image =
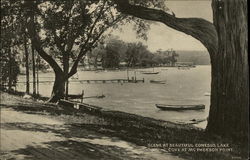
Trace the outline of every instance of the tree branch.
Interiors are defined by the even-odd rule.
[[[52,33],[54,37],[55,43],[57,47],[62,53],[63,54],[65,54],[65,50],[63,46],[61,44],[62,42],[58,36],[57,37],[56,31],[53,27],[52,32]]]
[[[68,75],[68,78],[74,75],[77,71],[78,63],[79,63],[81,58],[87,53],[88,49],[86,49],[88,43],[91,37],[91,35],[94,29],[96,24],[101,17],[103,12],[106,1],[102,6],[98,15],[90,29],[90,30],[87,35],[87,39],[84,44],[85,45],[82,45],[79,53],[74,63],[73,62],[73,66],[72,66]]]
[[[35,7],[33,2],[31,1],[25,1],[25,2],[27,6],[27,15],[26,15],[29,20],[28,19],[27,26],[28,32],[31,39],[32,44],[40,56],[52,67],[55,72],[56,73],[60,73],[64,72],[62,70],[55,60],[43,50],[41,41],[35,30],[34,16],[33,9]]]
[[[210,54],[215,54],[217,53],[218,43],[218,39],[216,30],[214,25],[210,22],[206,20],[199,18],[177,18],[173,15],[171,15],[161,10],[148,8],[140,6],[134,5],[129,4],[129,0],[114,0],[114,1],[117,5],[117,9],[122,13],[130,15],[147,20],[149,20],[161,22],[170,27],[174,29],[190,35],[200,41],[208,50]]]
[[[86,43],[89,41],[89,38],[87,42],[85,42],[85,43],[82,47],[72,67],[71,68],[71,69],[68,75],[68,78],[74,75],[77,71],[77,67],[80,60],[87,52],[91,50],[92,46],[96,45],[95,44],[101,36],[109,27],[114,25],[125,18],[127,16],[120,16],[118,17],[110,24],[102,29],[96,36],[90,44]]]

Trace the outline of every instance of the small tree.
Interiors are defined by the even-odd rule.
[[[127,44],[126,57],[125,59],[127,63],[128,67],[132,67],[137,65],[141,65],[142,63],[142,59],[146,60],[145,59],[146,57],[149,52],[146,46],[144,45],[140,42],[138,43],[129,43]]]
[[[116,37],[111,36],[106,39],[105,40],[105,46],[104,48],[105,52],[102,52],[105,54],[102,54],[102,64],[104,68],[118,68],[119,66],[119,64],[122,60],[124,56],[126,49],[126,47],[125,42],[124,42]]]
[[[175,64],[177,61],[176,57],[180,56],[175,52],[177,51],[172,51],[172,54],[170,59],[171,63],[171,66],[175,66]]]
[[[53,69],[55,73],[55,80],[51,97],[50,102],[55,102],[64,97],[65,91],[65,82],[77,72],[77,67],[80,61],[86,54],[89,51],[101,40],[104,32],[109,28],[116,25],[127,16],[115,15],[113,11],[114,6],[110,1],[102,0],[97,1],[93,0],[82,1],[80,0],[58,1],[50,1],[42,2],[25,0],[24,6],[25,12],[25,16],[29,19],[27,28],[33,45],[35,49],[38,53]],[[70,68],[70,59],[74,62]],[[57,54],[53,56],[49,54],[53,52]],[[61,65],[57,62],[61,62]]]
[[[14,54],[15,56],[16,52],[11,52],[10,50],[6,52],[2,47],[1,51],[2,55],[1,53],[0,70],[0,85],[3,85],[8,84],[8,90],[12,90],[12,86],[15,85],[16,85],[17,79],[17,77],[19,73],[20,72],[18,63],[17,62],[14,57]]]
[[[100,62],[101,64],[103,57],[104,54],[105,56],[106,52],[105,47],[101,44],[99,44],[99,45],[89,52],[87,54],[88,59],[89,57],[90,64],[94,65],[95,69],[97,69],[97,68]]]

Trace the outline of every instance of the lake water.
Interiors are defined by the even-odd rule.
[[[70,82],[69,87],[69,94],[79,94],[84,90],[85,96],[94,96],[103,94],[107,97],[99,99],[92,98],[83,100],[87,103],[103,107],[108,109],[121,111],[164,120],[181,123],[188,122],[193,119],[202,119],[207,118],[209,110],[210,101],[210,97],[205,94],[210,93],[211,73],[211,66],[195,66],[197,67],[185,70],[179,70],[178,68],[168,67],[151,68],[145,69],[138,69],[129,71],[129,77],[135,76],[135,71],[137,79],[145,78],[145,83],[90,83]],[[105,71],[101,72],[89,71],[78,71],[78,80],[92,80],[97,79],[101,80],[116,79],[127,79],[127,71]],[[156,108],[154,104],[205,104],[206,109],[202,111],[162,111]],[[39,93],[44,96],[50,96],[53,83],[41,83],[39,86]],[[40,73],[39,77],[40,81],[50,81],[55,79],[53,73]],[[166,80],[166,84],[158,84],[150,83],[149,80]],[[161,72],[158,74],[150,75],[142,74],[142,71],[154,71]],[[25,85],[19,82],[17,89],[21,91],[25,91]],[[204,128],[206,126],[206,122],[202,122],[196,126]],[[18,81],[25,81],[25,76],[20,76]],[[32,83],[30,86],[32,91]]]

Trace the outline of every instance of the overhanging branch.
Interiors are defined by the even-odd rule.
[[[189,35],[195,38],[201,42],[208,50],[210,54],[212,54],[217,53],[218,43],[218,39],[216,30],[214,25],[210,22],[206,20],[199,18],[178,18],[161,10],[143,7],[141,6],[133,5],[129,4],[128,0],[114,0],[114,1],[117,5],[117,9],[122,13],[130,15],[147,20],[150,20],[160,22],[176,30],[180,31]]]

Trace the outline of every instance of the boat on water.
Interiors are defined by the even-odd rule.
[[[105,98],[105,95],[103,93],[102,95],[92,96],[87,97],[83,97],[83,99],[92,98]]]
[[[140,72],[143,74],[159,74],[159,72],[156,72],[154,69],[154,67],[152,71],[146,71]]]
[[[150,83],[162,84],[166,84],[166,81],[160,81],[154,80],[150,80]]]
[[[204,104],[192,105],[173,105],[159,104],[155,104],[157,108],[158,108],[162,110],[176,111],[187,110],[200,110],[205,109],[205,105]]]
[[[142,72],[142,74],[159,74],[159,72]]]
[[[189,70],[191,68],[188,66],[178,66],[178,69],[181,70]]]

